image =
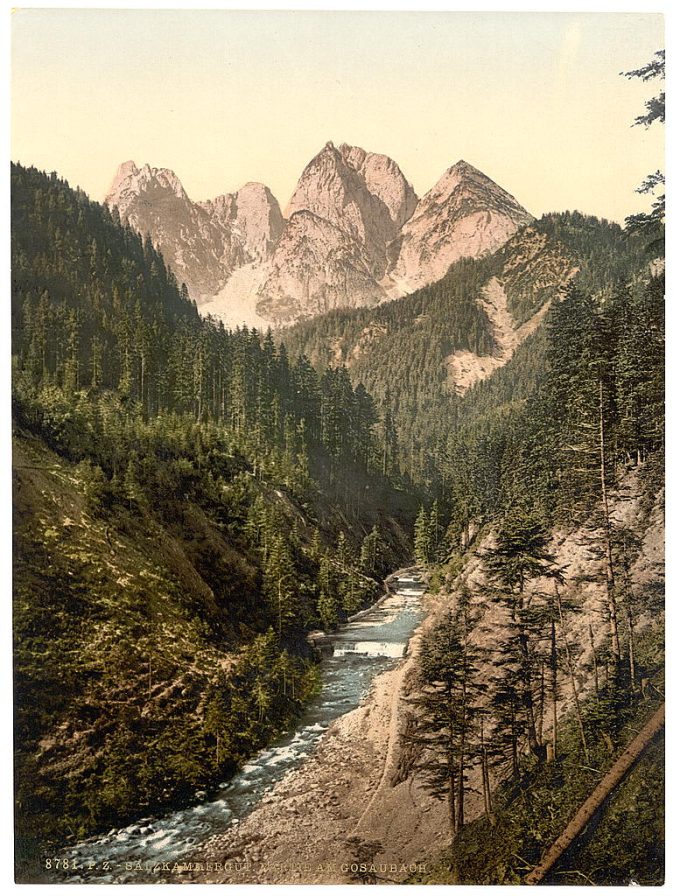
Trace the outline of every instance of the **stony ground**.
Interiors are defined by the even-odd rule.
[[[392,786],[393,775],[399,760],[399,727],[403,712],[403,697],[418,649],[419,631],[410,643],[409,653],[400,666],[376,678],[371,693],[362,706],[333,723],[308,762],[286,775],[243,822],[206,842],[191,861],[213,869],[191,873],[192,882],[247,883],[347,883],[357,878],[351,867],[362,860],[376,866],[378,877],[390,883],[402,880],[422,863],[422,857],[431,849],[445,846],[446,823],[440,807],[411,780]]]
[[[400,882],[442,852],[448,841],[448,826],[445,806],[428,794],[410,772],[399,736],[409,711],[409,694],[414,690],[414,669],[420,641],[442,610],[456,600],[455,584],[426,599],[429,615],[411,641],[406,659],[395,669],[377,677],[364,704],[332,724],[309,761],[283,778],[245,820],[206,842],[190,860],[194,867],[181,878],[188,882],[233,883],[308,883],[340,884],[360,881],[360,864],[373,865],[379,882]],[[596,630],[596,642],[607,636],[601,625],[605,596],[601,573],[602,556],[592,548],[593,532],[577,531],[556,533],[552,547],[569,580],[565,590],[578,599],[582,610],[570,620],[568,636],[573,643],[578,689],[589,690],[592,678],[586,629],[590,623]],[[623,491],[613,510],[616,519],[645,532],[641,555],[633,571],[633,580],[640,584],[663,580],[663,503],[660,495],[649,517],[641,512],[640,501]],[[503,625],[499,609],[484,592],[484,573],[480,559],[471,560],[460,579],[473,590],[473,603],[483,612],[478,629],[479,642],[491,646]],[[466,802],[466,818],[470,820],[482,812],[481,797],[473,793]],[[559,708],[560,716],[569,709],[571,700],[565,686]],[[475,787],[475,770],[471,771],[471,785]]]

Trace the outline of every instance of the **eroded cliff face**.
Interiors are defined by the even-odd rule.
[[[270,258],[283,230],[284,223],[279,204],[266,186],[250,182],[235,193],[226,194],[208,202],[196,203],[191,201],[174,172],[145,165],[140,169],[131,160],[120,166],[105,200],[109,207],[117,208],[121,219],[143,235],[149,235],[180,283],[186,283],[190,295],[200,304],[220,291],[234,271],[254,262],[263,263]]]
[[[336,308],[375,304],[388,296],[378,281],[384,277],[389,265],[387,248],[416,207],[417,197],[395,162],[387,157],[344,144],[337,148],[330,142],[305,168],[286,210],[288,223],[274,255],[271,272],[259,291],[257,312],[278,323],[291,322]]]
[[[328,142],[325,147],[306,167],[297,185],[286,212],[289,219],[298,211],[309,211],[340,229],[355,241],[359,250],[364,254],[374,276],[381,277],[387,269],[386,246],[394,239],[403,223],[410,218],[417,204],[417,197],[396,163],[386,156],[368,153],[361,149],[343,144],[338,148]]]
[[[250,182],[236,192],[198,203],[191,201],[173,171],[127,162],[120,166],[105,202],[136,230],[151,237],[180,282],[185,282],[191,295],[204,310],[232,325],[285,325],[332,309],[371,305],[400,296],[442,278],[452,263],[464,256],[479,257],[497,249],[532,218],[513,197],[472,166],[462,161],[451,167],[420,201],[394,159],[343,143],[337,147],[330,142],[305,166],[284,214],[269,188]]]
[[[206,210],[213,221],[226,232],[233,234],[241,244],[248,262],[257,261],[262,262],[271,257],[272,253],[282,234],[285,223],[278,203],[268,187],[258,182],[249,182],[235,193],[227,194],[199,204],[202,208]]]
[[[370,262],[360,244],[342,229],[310,211],[302,209],[291,216],[272,260],[270,275],[258,291],[257,312],[260,316],[279,325],[290,324],[302,318],[314,316],[336,308],[376,304],[385,297],[372,274]]]
[[[399,236],[399,251],[394,265],[389,273],[391,295],[403,295],[442,278],[453,263],[463,257],[477,258],[494,251],[506,242],[522,225],[530,222],[533,218],[512,196],[477,169],[461,160],[446,171],[440,180],[419,202],[412,216],[404,225]]]

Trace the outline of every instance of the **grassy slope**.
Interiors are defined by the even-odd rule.
[[[261,643],[266,624],[256,559],[245,555],[221,525],[191,500],[181,500],[172,525],[148,509],[118,507],[109,515],[92,512],[84,470],[46,448],[40,440],[20,434],[14,439],[16,788],[18,860],[27,860],[50,843],[83,836],[190,798],[193,792],[229,775],[239,761],[292,722],[317,678],[310,660],[289,656],[287,675],[297,675],[296,698],[282,698],[272,677],[279,657],[278,645]],[[262,486],[267,501],[279,503],[284,515],[310,538],[313,524],[342,524],[342,518],[316,519],[313,505],[303,510],[282,492]],[[255,679],[274,694],[274,703],[260,721],[252,703]],[[206,722],[219,717],[221,729],[234,731],[230,746],[223,736],[219,765]],[[393,530],[395,558],[406,538],[397,519],[376,513]],[[235,706],[231,695],[243,692],[243,705]]]
[[[14,445],[16,683],[17,733],[23,747],[17,762],[18,799],[21,807],[19,837],[79,834],[124,817],[133,798],[141,810],[197,784],[202,776],[185,749],[201,720],[201,695],[218,671],[233,662],[230,652],[214,638],[207,620],[220,616],[211,590],[194,565],[190,555],[192,532],[188,527],[183,540],[153,524],[151,518],[119,520],[116,526],[90,514],[79,470],[32,440],[18,439]],[[129,759],[131,770],[146,738],[153,731],[154,743],[146,759],[149,781],[134,798],[132,775],[124,775],[120,762]],[[219,544],[234,576],[245,590],[251,584],[257,571],[225,544]],[[206,531],[216,544],[222,540],[194,507],[193,535]],[[165,765],[180,764],[186,781],[171,780],[164,786]]]

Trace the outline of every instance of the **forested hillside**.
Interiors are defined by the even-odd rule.
[[[422,641],[409,717],[402,731],[401,774],[414,775],[448,803],[453,849],[437,879],[501,882],[519,874],[511,854],[470,857],[469,837],[500,824],[507,845],[534,857],[588,789],[581,765],[603,770],[662,691],[663,626],[659,562],[650,562],[662,523],[664,383],[664,283],[649,238],[576,213],[547,216],[522,230],[490,258],[459,261],[439,283],[377,309],[336,312],[290,330],[281,345],[272,336],[203,320],[152,245],[56,176],[12,166],[15,665],[17,842],[19,863],[45,849],[182,803],[229,776],[256,750],[294,722],[320,680],[306,636],[313,628],[331,629],[378,596],[383,575],[412,558],[431,571],[431,590],[444,599]],[[485,818],[467,828],[475,787],[482,796]],[[481,359],[485,377],[462,384],[455,377]],[[569,640],[576,630],[591,646],[577,655]],[[551,824],[528,827],[527,816],[546,811]],[[552,735],[560,704],[559,750]],[[659,815],[650,809],[649,829],[659,829]],[[658,785],[660,759],[650,758]]]
[[[472,385],[474,397],[461,396],[451,359],[459,352],[480,368],[502,352],[499,337],[485,309],[483,298],[490,281],[500,284],[506,297],[510,326],[518,332],[524,326],[532,348],[520,343],[507,373],[504,364],[492,374],[494,394],[502,381],[513,396],[524,398],[537,382],[544,365],[541,308],[562,296],[568,282],[593,293],[628,280],[643,269],[650,258],[647,238],[626,232],[618,225],[574,212],[547,215],[521,230],[492,256],[476,260],[464,259],[453,265],[443,280],[402,299],[371,309],[336,311],[281,332],[291,353],[304,352],[319,369],[329,364],[346,366],[354,382],[362,381],[399,432],[390,445],[389,464],[441,497],[446,491],[442,489],[447,441],[486,387]]]
[[[664,412],[664,279],[645,276],[613,289],[600,301],[572,287],[563,301],[555,305],[547,320],[547,334],[535,337],[526,349],[533,365],[543,355],[542,375],[527,397],[522,395],[522,382],[515,378],[512,389],[503,393],[522,359],[518,354],[516,365],[471,392],[461,403],[459,426],[450,437],[443,466],[444,479],[450,487],[454,534],[462,535],[473,520],[478,525],[519,504],[531,505],[549,525],[566,518],[577,519],[603,497],[603,488],[617,482],[624,470],[647,460],[657,468],[656,477],[661,482]]]
[[[315,687],[316,674],[305,636],[311,628],[330,628],[377,596],[382,575],[410,554],[408,532],[416,507],[384,474],[378,415],[371,396],[339,369],[317,373],[303,356],[293,358],[269,336],[243,330],[232,332],[201,318],[152,246],[59,178],[16,165],[12,169],[12,287],[14,452],[16,767],[17,831],[20,856],[29,853],[33,844],[78,837],[184,799],[232,772],[250,753],[292,722]]]
[[[417,695],[403,736],[415,775],[450,806],[451,846],[426,883],[521,883],[555,840],[554,861],[541,872],[549,883],[663,883],[663,781],[664,619],[663,605],[664,433],[664,278],[651,273],[648,264],[621,280],[608,280],[616,266],[608,264],[552,305],[543,328],[526,342],[507,366],[463,397],[441,461],[446,499],[421,508],[415,527],[415,556],[432,570],[431,585],[440,602],[419,658]],[[642,768],[614,779],[615,762],[624,759],[633,735],[647,728],[653,731],[642,748]],[[575,812],[595,797],[598,781],[602,792],[586,833]],[[558,852],[558,838],[571,830],[573,852]],[[646,773],[650,790],[643,795],[639,784]],[[630,826],[626,818],[633,815],[645,824]],[[615,783],[604,787],[609,770]]]
[[[451,437],[445,477],[452,490],[448,516],[438,501],[420,510],[415,529],[415,556],[432,570],[431,586],[438,603],[418,661],[418,685],[403,736],[415,776],[449,804],[451,845],[433,872],[418,881],[493,884],[522,882],[556,838],[572,829],[573,851],[558,853],[544,872],[548,883],[662,883],[664,857],[663,756],[664,646],[663,483],[664,457],[664,279],[645,275],[595,298],[572,287],[550,313],[543,344],[546,371],[528,399],[502,404],[505,383],[486,383],[466,399],[467,419]],[[624,757],[634,735],[650,726],[652,717],[661,720],[641,749],[641,768],[622,775],[605,791],[606,774]],[[592,799],[601,780],[600,802],[586,831],[574,813]]]

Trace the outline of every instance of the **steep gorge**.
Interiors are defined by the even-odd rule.
[[[416,667],[432,629],[450,614],[466,588],[471,593],[473,611],[478,614],[472,639],[490,652],[483,676],[489,681],[504,660],[501,647],[509,620],[499,606],[489,601],[488,582],[480,555],[493,544],[493,533],[481,534],[460,572],[452,568],[426,598],[428,616],[409,645],[408,656],[399,668],[377,678],[365,704],[334,723],[307,764],[288,774],[238,828],[210,839],[191,860],[204,866],[203,872],[187,868],[185,876],[196,882],[247,883],[351,883],[362,879],[350,869],[361,862],[376,866],[378,882],[451,882],[441,855],[449,845],[447,804],[433,798],[414,764],[414,748],[409,736],[414,702],[421,694]],[[581,527],[556,530],[549,547],[565,571],[564,603],[579,609],[568,614],[563,634],[571,645],[579,699],[583,701],[593,688],[593,658],[587,629],[595,629],[597,649],[607,636],[601,621],[607,593],[602,559],[593,548],[599,536],[596,515]],[[659,608],[663,586],[664,495],[651,496],[643,485],[644,471],[632,471],[612,503],[614,520],[638,531],[642,546],[634,565],[633,584],[645,590],[645,609],[636,623],[636,638],[651,645],[652,663],[659,663],[658,644],[664,633]],[[560,670],[558,714],[560,744],[573,717],[574,701],[566,668]],[[469,772],[465,819],[468,824],[484,815],[480,769],[475,765]],[[519,882],[524,871],[521,862],[510,857],[506,881],[490,879],[486,883]],[[543,737],[550,738],[550,710],[546,699]],[[545,582],[537,581],[531,586],[537,595],[545,588]],[[220,869],[205,871],[207,863],[221,863]],[[492,777],[492,788],[496,790],[503,777]],[[650,689],[648,699],[653,708],[656,698]]]

